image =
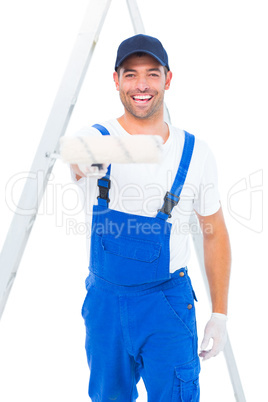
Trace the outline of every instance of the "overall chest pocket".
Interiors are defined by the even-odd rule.
[[[120,258],[128,260],[134,260],[147,263],[152,263],[159,258],[161,250],[161,244],[146,240],[142,240],[131,237],[120,236],[118,239],[108,235],[104,235],[101,240],[103,249],[107,254],[112,254]]]
[[[131,237],[121,236],[117,238],[109,234],[105,234],[101,236],[95,236],[94,255],[94,260],[91,268],[95,274],[113,283],[121,285],[133,285],[146,283],[158,280],[158,269],[162,248],[162,244],[158,242]],[[169,277],[169,272],[167,274]]]

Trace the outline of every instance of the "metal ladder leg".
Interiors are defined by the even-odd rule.
[[[145,30],[144,26],[139,10],[136,0],[126,0],[130,15],[135,34],[145,34]],[[164,106],[164,119],[165,121],[170,123],[171,122],[170,117],[170,115],[167,107],[165,103]]]
[[[39,206],[55,161],[49,157],[57,150],[59,139],[64,134],[72,113],[74,107],[90,61],[102,27],[110,5],[111,0],[91,0],[89,5],[66,70],[57,94],[31,168],[30,174],[25,184],[17,209],[10,226],[0,257],[0,319],[3,312],[11,289],[24,251],[33,225],[38,211]]]
[[[227,342],[223,352],[226,362],[230,378],[232,384],[235,397],[237,402],[246,402],[245,396],[239,374],[234,355],[232,349],[230,341],[229,336],[228,337]],[[194,246],[201,272],[204,282],[208,298],[210,299],[210,292],[204,262],[203,236],[200,227],[198,232],[195,230],[192,236]],[[194,228],[199,227],[199,223],[196,216],[192,215],[190,223],[190,227],[192,224]]]
[[[235,397],[237,402],[246,402],[245,396],[243,390],[235,359],[232,349],[230,341],[229,336],[224,350],[224,354],[230,377],[234,392]],[[201,231],[199,232],[201,233],[192,235],[195,249],[203,278],[208,296],[210,301],[210,292],[205,270],[204,262],[203,241],[203,237]],[[145,30],[138,7],[136,1],[137,0],[126,0],[127,2],[132,21],[133,26],[136,34],[145,33]],[[165,104],[165,120],[170,122],[170,117],[167,106]],[[192,218],[192,223],[199,226],[199,223],[194,215]]]

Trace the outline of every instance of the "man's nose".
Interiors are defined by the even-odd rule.
[[[136,85],[137,83],[137,89],[138,89],[142,92],[144,92],[149,89],[149,85],[147,81],[146,77],[141,77],[137,78],[137,80]]]

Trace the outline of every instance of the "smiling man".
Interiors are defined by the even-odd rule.
[[[171,81],[172,75],[171,71],[166,71],[166,67],[160,66],[158,62],[151,56],[137,51],[136,55],[129,56],[122,64],[114,74],[114,79],[117,89],[120,90],[120,98],[127,112],[136,118],[145,119],[153,118],[156,121],[161,115],[165,89],[168,89]]]
[[[189,236],[190,232],[189,220],[192,213],[197,213],[204,235],[205,264],[212,298],[212,315],[206,327],[200,355],[204,360],[215,356],[224,348],[226,337],[227,302],[230,270],[230,248],[217,188],[217,177],[215,160],[207,145],[190,134],[172,126],[164,121],[164,93],[170,87],[172,76],[169,66],[167,53],[158,39],[144,35],[135,35],[121,43],[118,49],[113,78],[124,108],[123,116],[85,130],[83,135],[109,135],[121,137],[137,134],[160,135],[163,139],[163,160],[158,164],[115,164],[104,169],[102,176],[97,178],[76,165],[72,165],[75,180],[85,193],[86,201],[86,218],[91,229],[89,236],[89,275],[86,280],[87,294],[82,310],[86,328],[86,350],[90,371],[89,396],[93,402],[116,401],[120,402],[135,401],[138,396],[136,384],[142,376],[148,395],[148,402],[198,402],[200,397],[199,380],[200,365],[198,351],[195,312],[196,296],[189,277],[187,266],[190,254]],[[206,350],[211,339],[213,343],[211,350]]]

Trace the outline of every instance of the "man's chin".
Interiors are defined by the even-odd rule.
[[[156,110],[148,109],[146,110],[131,110],[130,113],[135,117],[139,119],[145,119],[149,118],[155,114],[156,112]]]

